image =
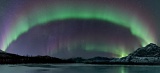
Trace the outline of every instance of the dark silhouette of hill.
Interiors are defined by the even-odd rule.
[[[13,64],[28,63],[63,63],[61,62],[65,63],[67,62],[63,60],[58,58],[47,56],[22,56],[15,54],[7,53],[3,51],[0,50],[0,64]]]

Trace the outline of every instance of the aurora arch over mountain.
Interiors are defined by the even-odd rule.
[[[13,41],[16,41],[20,36],[28,31],[32,28],[36,26],[48,24],[46,23],[56,21],[62,20],[73,19],[92,20],[92,19],[104,21],[113,23],[115,25],[123,27],[129,29],[130,33],[134,36],[139,39],[141,46],[146,45],[152,42],[152,43],[156,43],[155,35],[154,34],[153,30],[148,26],[150,26],[146,21],[148,20],[142,19],[144,17],[138,16],[138,14],[136,11],[130,12],[129,9],[124,9],[115,5],[116,6],[112,6],[111,4],[100,2],[92,1],[90,4],[90,0],[86,1],[76,1],[78,0],[72,1],[74,0],[69,1],[61,0],[62,1],[52,0],[54,1],[49,0],[47,1],[26,1],[18,8],[16,8],[16,4],[15,7],[16,9],[14,9],[14,4],[13,7],[11,7],[13,10],[14,11],[10,14],[15,14],[17,15],[10,16],[9,15],[3,23],[4,25],[4,32],[2,38],[1,45],[1,49],[4,51],[8,50],[7,49]],[[123,54],[122,51],[120,54],[122,54],[121,56],[127,55],[128,53],[127,51],[123,50]],[[127,45],[123,44],[117,47],[121,48],[119,47],[123,48]],[[109,51],[112,53],[116,53],[118,52]],[[105,49],[106,48],[103,48],[103,52]],[[114,46],[112,43],[112,46],[110,45],[112,47]],[[91,46],[94,47],[96,46]]]
[[[74,53],[76,56],[81,55],[82,52],[86,58],[88,54],[89,55],[93,57],[97,55],[104,56],[103,54],[109,55],[112,56],[121,57],[127,55],[130,51],[134,51],[126,48],[133,48],[138,45],[140,45],[140,41],[128,31],[130,30],[126,28],[124,28],[121,26],[113,25],[113,23],[111,23],[104,21],[90,20],[74,19],[70,19],[68,20],[63,20],[51,22],[45,25],[37,26],[32,28],[27,32],[23,34],[14,42],[8,47],[7,51],[23,54],[25,54],[29,53],[33,55],[41,54],[45,55],[45,53],[55,56],[55,55],[61,57],[65,54],[66,57],[74,56]],[[94,55],[93,52],[98,52],[98,53]],[[125,35],[120,35],[121,33],[125,33]],[[38,52],[37,53],[37,49],[32,49],[34,48],[38,48]],[[133,45],[127,44],[129,43],[135,44]],[[124,40],[129,40],[127,41],[121,42]],[[21,45],[19,46],[14,46],[16,45]],[[13,48],[17,48],[16,50]],[[80,53],[77,55],[75,54]],[[23,51],[25,52],[20,52]]]

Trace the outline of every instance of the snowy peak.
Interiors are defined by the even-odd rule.
[[[151,44],[148,44],[145,48],[149,50],[156,49],[160,49],[159,46],[155,45],[157,44],[149,43]]]
[[[160,47],[155,44],[151,43],[146,46],[141,48],[139,48],[135,51],[128,56],[131,56],[144,57],[160,57]]]

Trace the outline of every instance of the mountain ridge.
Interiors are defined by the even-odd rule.
[[[97,57],[86,59],[81,58],[81,57],[66,59],[60,59],[55,57],[45,56],[22,56],[18,55],[5,52],[1,50],[0,51],[0,64],[19,64],[26,63],[24,64],[33,63],[55,63],[53,64],[58,63],[77,63],[94,64],[118,64],[127,65],[125,64],[130,65],[160,65],[160,47],[155,44],[151,43],[149,44],[144,47],[139,48],[133,52],[128,55],[128,56],[120,58],[113,58],[101,57]]]

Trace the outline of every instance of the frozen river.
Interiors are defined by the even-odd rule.
[[[82,64],[22,64],[18,65],[0,65],[0,73],[160,73],[160,66],[128,66],[112,65],[114,66],[110,65],[98,65]]]

